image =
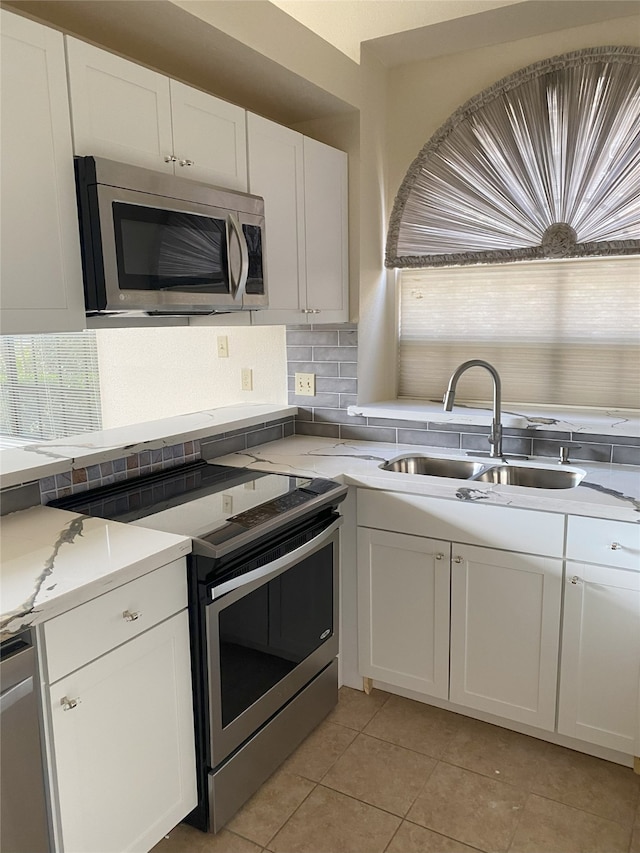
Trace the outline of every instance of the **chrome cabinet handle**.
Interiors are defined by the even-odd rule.
[[[442,553],[438,553],[435,555],[435,559],[437,560],[441,560],[444,558],[444,554]]]
[[[178,159],[173,155],[165,155],[164,158],[164,162],[167,163],[175,162]]]
[[[141,611],[135,611],[125,610],[122,614],[124,620],[130,622],[138,620],[142,614],[141,615]]]
[[[182,159],[178,161],[180,166],[184,167],[185,166],[190,166],[194,165],[194,161],[187,159]]]
[[[454,562],[459,564],[463,562],[463,557],[459,556],[457,556],[453,558],[453,560]]]
[[[80,700],[72,698],[65,696],[59,701],[64,711],[72,710],[72,709],[76,708]]]
[[[571,578],[571,584],[576,585],[582,583],[582,581],[580,577],[575,575]]]
[[[621,550],[624,548],[623,547],[620,543],[616,542],[612,542],[610,548],[612,550]]]

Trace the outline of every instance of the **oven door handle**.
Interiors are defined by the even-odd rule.
[[[343,522],[343,518],[339,517],[323,531],[308,542],[278,559],[252,571],[225,582],[212,588],[210,594],[211,600],[216,600],[234,590],[254,584],[257,586],[270,581],[286,571],[329,541]],[[261,584],[255,584],[258,580]]]

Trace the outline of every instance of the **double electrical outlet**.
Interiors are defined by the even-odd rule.
[[[315,374],[311,373],[295,373],[295,394],[298,396],[315,396]]]

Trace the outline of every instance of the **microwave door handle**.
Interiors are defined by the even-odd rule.
[[[232,282],[234,286],[233,298],[237,301],[242,302],[248,277],[249,267],[249,259],[248,248],[245,237],[238,220],[232,213],[228,217],[229,223],[237,238],[240,250],[241,258],[241,266],[239,280]]]

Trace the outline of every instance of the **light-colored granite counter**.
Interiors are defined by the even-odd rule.
[[[187,537],[145,529],[125,524],[88,517],[49,507],[38,506],[23,511],[10,514],[0,519],[0,534],[2,541],[0,577],[0,639],[50,618],[191,552],[191,540]]]
[[[602,436],[640,437],[640,418],[636,411],[616,410],[581,409],[574,407],[513,406],[505,404],[502,411],[501,423],[504,427],[549,432],[569,432],[573,434],[596,434]],[[355,416],[364,416],[370,418],[429,422],[446,424],[490,426],[493,415],[491,407],[484,408],[470,405],[454,405],[451,412],[445,412],[441,401],[402,399],[348,406],[348,414]]]
[[[255,403],[239,404],[138,424],[79,435],[72,438],[51,440],[0,451],[0,488],[6,488],[68,471],[106,462],[128,453],[167,447],[180,442],[208,437],[214,434],[256,425],[269,420],[294,416],[298,410],[295,406]]]
[[[585,471],[585,477],[578,487],[570,489],[545,489],[487,484],[449,478],[396,473],[380,470],[381,463],[405,454],[425,454],[437,457],[477,458],[488,465],[492,461],[485,457],[475,457],[460,450],[447,452],[426,446],[386,444],[362,441],[344,441],[308,436],[293,436],[242,452],[218,458],[215,462],[224,465],[253,468],[257,470],[339,479],[350,485],[427,495],[462,501],[481,501],[488,504],[605,518],[640,523],[640,468],[632,466],[585,462],[568,467]],[[513,463],[556,469],[557,464],[546,458]]]

